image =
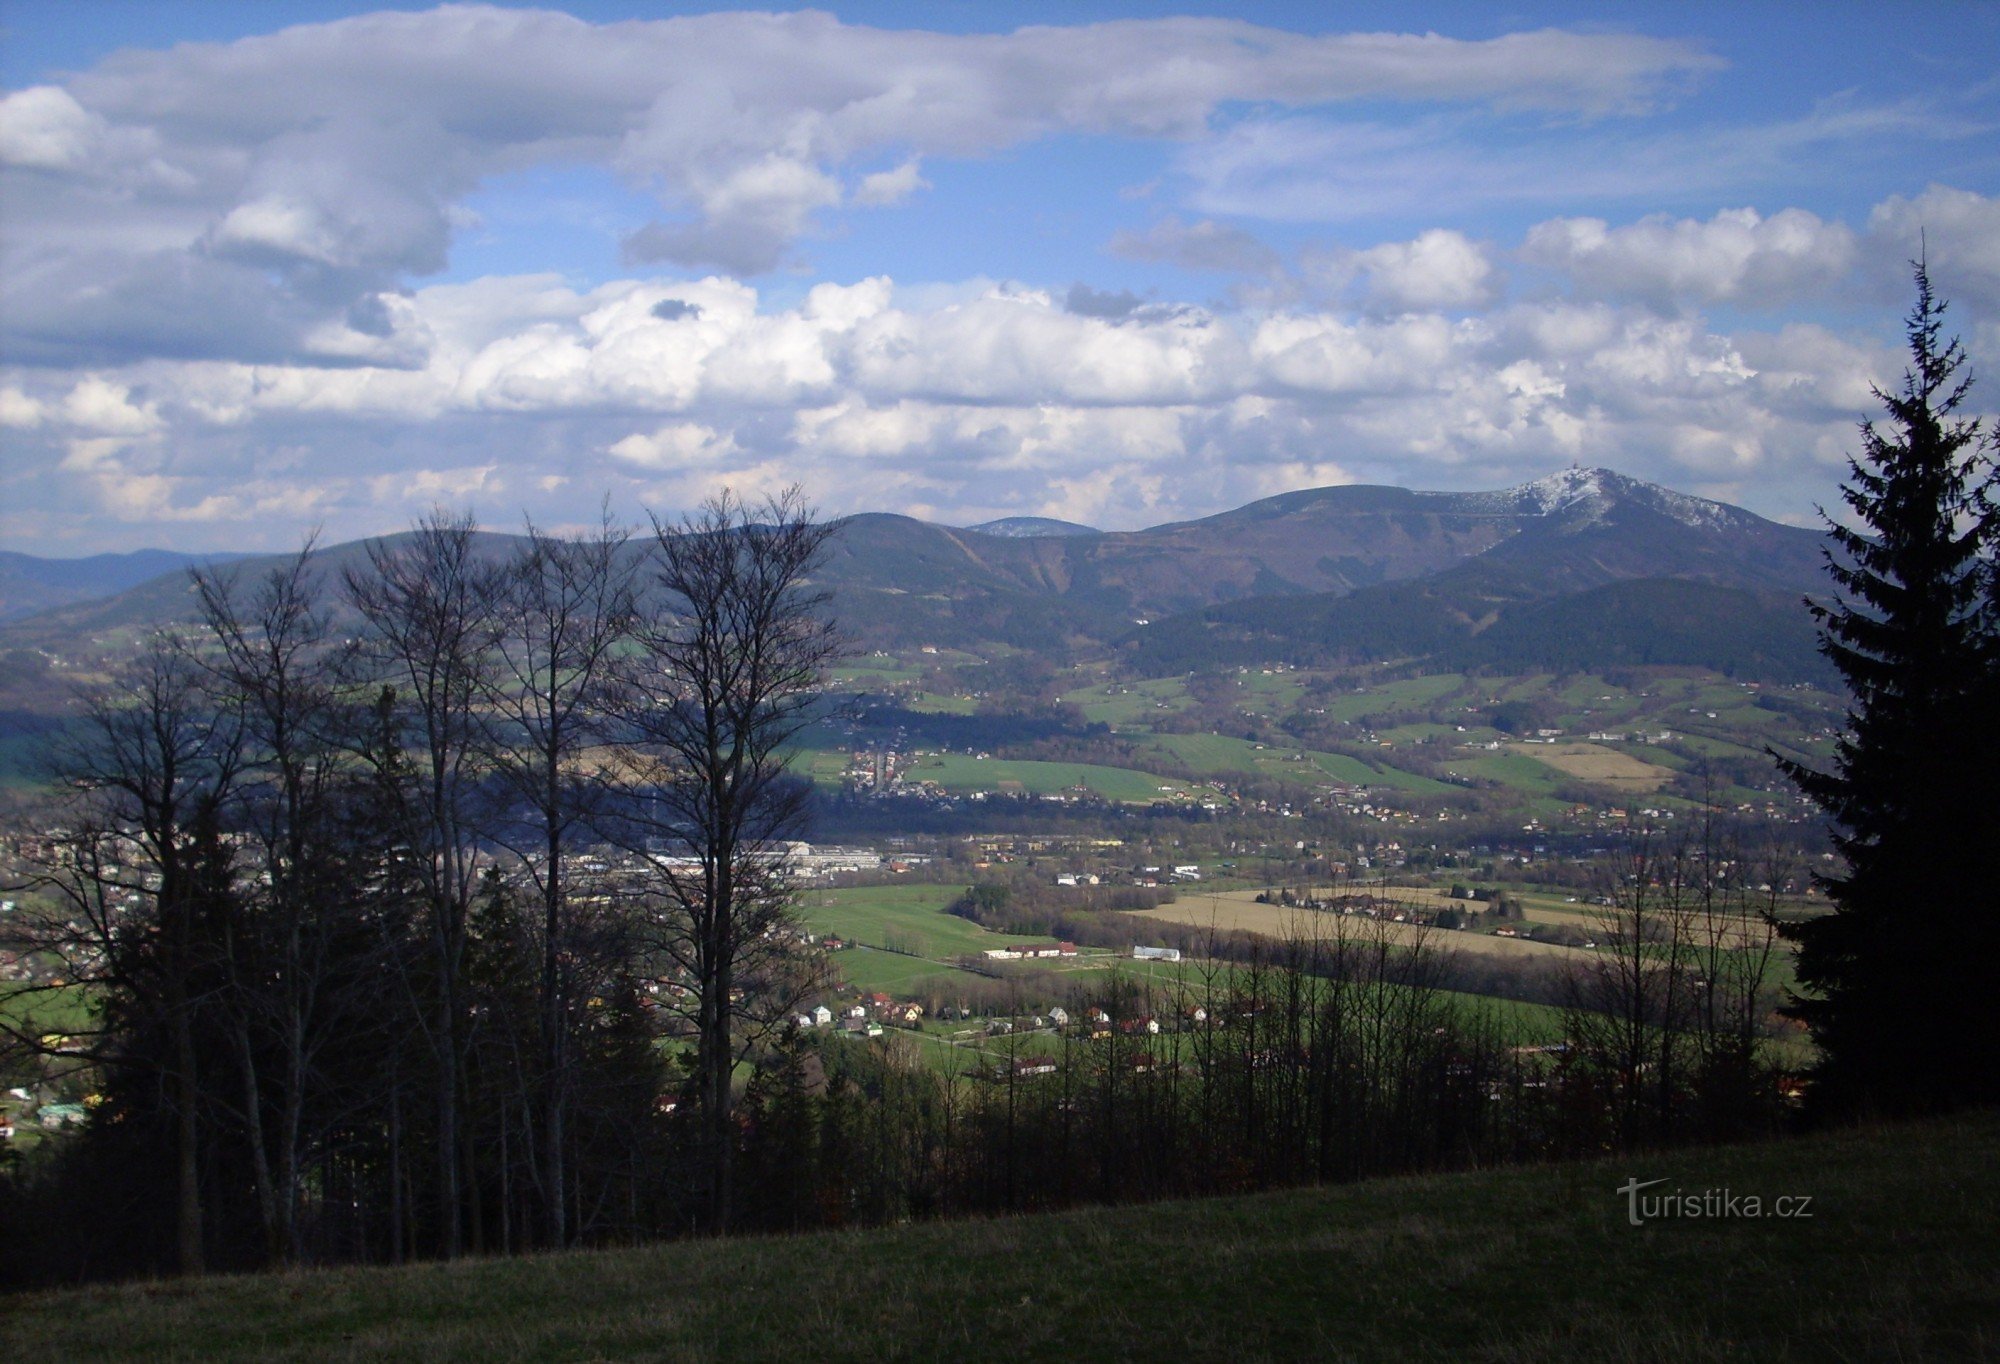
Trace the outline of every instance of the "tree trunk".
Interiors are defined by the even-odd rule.
[[[172,1012],[177,1066],[178,1111],[177,1134],[177,1254],[179,1271],[187,1276],[205,1273],[204,1236],[198,1153],[199,1096],[193,1036],[183,989],[175,988]]]

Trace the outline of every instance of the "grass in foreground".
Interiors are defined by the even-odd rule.
[[[515,1260],[134,1285],[17,1297],[0,1304],[0,1347],[7,1355],[85,1359],[477,1359],[1089,1359],[1813,1360],[1992,1357],[2000,1346],[2000,1198],[1992,1177],[2000,1116],[1993,1115],[1770,1144],[1216,1200],[786,1238],[744,1239]],[[1630,1226],[1619,1186],[1630,1178],[1666,1180],[1653,1189],[1812,1197],[1810,1219],[1675,1219]]]

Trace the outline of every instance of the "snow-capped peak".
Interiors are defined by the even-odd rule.
[[[1520,510],[1534,514],[1547,515],[1585,503],[1600,513],[1612,500],[1606,484],[1620,477],[1606,469],[1573,467],[1509,490]]]
[[[1572,467],[1513,488],[1505,493],[1519,512],[1545,516],[1561,515],[1578,527],[1598,523],[1619,501],[1635,503],[1688,527],[1718,529],[1740,524],[1746,514],[1724,504],[1676,492],[1660,486],[1636,480],[1607,469]]]

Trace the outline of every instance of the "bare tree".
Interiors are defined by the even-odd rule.
[[[238,886],[247,913],[225,938],[225,962],[231,983],[226,1004],[241,1071],[245,1127],[268,1256],[280,1263],[300,1258],[299,1215],[310,1137],[305,1127],[321,1051],[333,1044],[344,1017],[327,999],[345,962],[353,898],[340,893],[345,853],[338,834],[343,702],[337,680],[339,654],[314,570],[311,540],[298,553],[244,587],[235,573],[198,570],[192,574],[212,648],[202,656],[215,702],[234,716],[243,740],[243,772],[231,806],[232,826],[254,858],[256,873]]]
[[[527,817],[501,824],[501,839],[512,845],[541,904],[538,1034],[541,1048],[540,1147],[536,1164],[548,1241],[559,1246],[567,1243],[566,1121],[574,965],[581,959],[570,938],[571,861],[601,808],[604,786],[586,751],[604,738],[603,711],[614,682],[611,664],[615,648],[630,636],[636,617],[637,561],[622,553],[630,536],[611,522],[607,511],[596,533],[571,539],[547,534],[529,524],[527,546],[508,568],[501,590],[497,666],[486,692],[486,708],[495,728],[491,759]]]
[[[821,613],[828,597],[810,582],[834,527],[819,522],[795,489],[752,509],[723,492],[675,525],[653,520],[656,614],[635,631],[637,649],[624,673],[623,718],[633,745],[625,780],[633,798],[623,842],[645,856],[665,928],[661,943],[674,986],[687,992],[696,1045],[692,1089],[698,1127],[697,1203],[707,1226],[720,1231],[731,1218],[732,1069],[751,1044],[798,1000],[809,982],[795,973],[787,842],[803,831],[809,790],[787,774],[787,757],[811,717],[825,667],[838,655],[837,633]]]
[[[466,1041],[460,988],[472,903],[477,890],[480,783],[490,767],[480,707],[489,690],[499,573],[477,553],[477,526],[471,515],[433,511],[407,537],[368,543],[368,567],[344,573],[346,595],[371,628],[365,658],[371,680],[381,684],[408,759],[408,788],[400,830],[428,910],[432,963],[430,1018],[419,1013],[435,1062],[440,1250],[446,1257],[457,1256],[462,1246],[460,1071]]]
[[[85,696],[82,721],[53,754],[53,767],[70,800],[57,835],[48,841],[34,885],[51,896],[55,909],[41,918],[35,945],[62,960],[67,982],[98,986],[125,1026],[158,1027],[167,1041],[158,1081],[175,1123],[176,1253],[181,1273],[200,1274],[206,1265],[201,1140],[206,1102],[199,1033],[205,981],[212,977],[214,899],[229,879],[217,815],[236,777],[239,737],[231,717],[217,712],[204,688],[204,677],[178,638],[161,633],[111,685]],[[79,1057],[111,1066],[148,1061],[121,1051],[121,1027],[109,1026]]]

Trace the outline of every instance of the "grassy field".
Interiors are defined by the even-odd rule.
[[[1182,678],[1169,678],[1126,683],[1100,684],[1079,688],[1066,693],[1062,699],[1078,706],[1089,723],[1106,723],[1116,729],[1145,728],[1160,714],[1178,712],[1193,704]]]
[[[925,978],[963,974],[950,964],[952,958],[1008,944],[1044,940],[997,933],[942,911],[960,893],[958,886],[894,885],[807,891],[801,896],[800,911],[808,927],[820,934],[835,934],[861,945],[834,954],[832,963],[838,975],[856,990],[898,992]]]
[[[963,754],[941,754],[923,758],[902,770],[905,782],[930,781],[951,792],[1002,792],[1011,790],[1046,795],[1083,787],[1110,801],[1145,803],[1188,793],[1187,784],[1136,770],[1090,764],[978,758]]]
[[[1993,1358],[2000,1348],[2000,1193],[1989,1172],[2000,1147],[2000,1119],[1989,1114],[1927,1124],[1834,1133],[1794,1141],[1212,1200],[795,1237],[727,1240],[511,1260],[118,1286],[16,1297],[0,1311],[0,1348],[12,1357],[113,1360],[825,1360],[1419,1360],[1788,1361]],[[1808,1218],[1660,1218],[1631,1226],[1621,1184],[1661,1179],[1655,1190],[1811,1199]]]

